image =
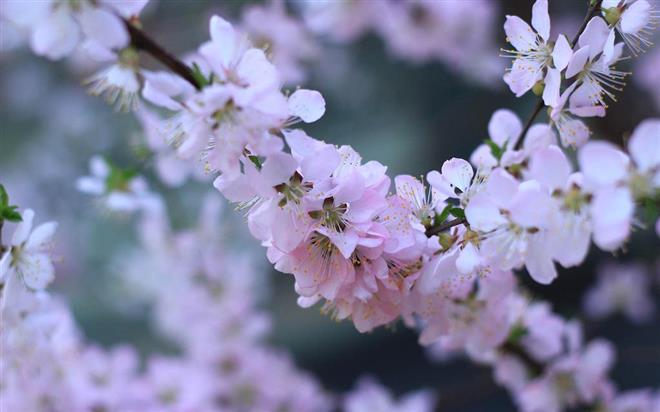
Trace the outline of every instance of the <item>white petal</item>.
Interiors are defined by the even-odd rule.
[[[71,53],[78,44],[81,36],[78,24],[72,17],[65,7],[59,7],[44,20],[40,22],[32,33],[31,40],[31,47],[36,54],[45,56],[51,59],[56,60],[61,58]]]
[[[11,246],[19,246],[26,242],[32,229],[34,216],[34,211],[31,209],[26,209],[21,213],[22,221],[18,223],[14,231],[11,242]]]
[[[645,0],[638,0],[631,4],[629,3],[627,8],[622,14],[620,23],[621,31],[630,34],[636,34],[648,26],[652,15],[651,6],[649,2]]]
[[[95,177],[84,176],[76,179],[76,188],[79,192],[95,195],[100,195],[104,193],[106,189],[106,185],[103,180]]]
[[[493,170],[488,178],[486,185],[486,190],[491,200],[500,208],[506,209],[510,204],[519,187],[519,183],[512,175],[502,168],[498,168]]]
[[[564,146],[580,147],[587,142],[591,134],[590,130],[580,119],[569,119],[569,120],[562,122],[559,129],[561,141]]]
[[[636,127],[628,144],[629,151],[638,169],[642,172],[647,172],[654,168],[660,167],[660,119],[650,119],[642,122]]]
[[[557,276],[557,271],[550,255],[550,248],[540,239],[533,239],[528,244],[527,253],[525,259],[525,265],[531,277],[537,282],[543,284],[550,284]]]
[[[548,42],[547,41],[550,35],[550,26],[551,26],[549,13],[548,12],[548,0],[537,0],[534,4],[532,8],[532,25],[534,28],[544,41]]]
[[[46,246],[51,242],[58,225],[56,222],[48,222],[38,226],[33,230],[28,239],[25,246],[25,250],[37,250]]]
[[[325,101],[322,95],[318,91],[303,89],[299,89],[290,96],[288,100],[288,104],[292,115],[298,117],[306,123],[314,122],[321,118],[325,112]]]
[[[485,193],[478,193],[469,202],[465,209],[466,218],[472,228],[481,231],[486,232],[490,231],[507,222],[507,221],[501,214],[497,205],[491,201]]]
[[[608,187],[597,191],[592,202],[591,213],[593,221],[594,242],[603,250],[611,251],[617,249],[625,240],[629,236],[630,230],[630,225],[634,210],[634,203],[629,189],[625,188]]]
[[[89,164],[90,170],[93,176],[102,178],[106,178],[110,172],[110,168],[105,159],[102,156],[96,155],[90,159]]]
[[[143,97],[150,102],[156,105],[175,111],[181,110],[182,106],[179,102],[173,99],[173,97],[184,95],[192,92],[193,88],[190,84],[179,77],[165,72],[152,72],[144,71],[145,83],[142,93]]]
[[[125,27],[120,18],[116,15],[106,10],[99,8],[86,7],[79,15],[79,20],[83,33],[89,38],[109,49],[117,50],[122,48],[129,44],[129,36]]]
[[[568,178],[571,172],[571,167],[569,162],[562,150],[558,147],[553,145],[543,149],[539,150],[534,153],[530,159],[529,174],[531,178],[538,181],[552,190],[566,187]]]
[[[506,16],[506,20],[504,26],[505,32],[507,36],[507,41],[513,45],[518,51],[526,51],[536,48],[536,43],[537,35],[528,24],[517,16]]]
[[[552,200],[547,190],[541,188],[538,182],[532,180],[521,183],[517,192],[513,199],[509,208],[511,214],[510,218],[516,223],[521,226],[529,228],[543,228],[548,227],[553,205]]]
[[[0,284],[6,284],[9,272],[11,260],[11,248],[4,253],[0,259]]]
[[[611,143],[600,141],[594,141],[587,144],[578,151],[578,159],[580,168],[587,182],[599,186],[612,185],[623,180],[627,176],[629,164],[629,157]]]
[[[566,68],[572,56],[573,52],[570,44],[565,35],[561,34],[558,38],[556,43],[554,47],[552,55],[555,68],[561,71]]]
[[[525,153],[529,155],[540,149],[547,147],[552,144],[557,144],[557,137],[553,129],[550,125],[538,123],[531,126],[524,139],[523,146]]]
[[[583,262],[588,252],[591,236],[591,228],[588,219],[579,217],[572,212],[558,213],[558,221],[553,223],[551,228],[552,246],[552,257],[564,267],[570,267],[579,265]]]
[[[32,254],[32,253],[22,255],[17,271],[21,276],[26,286],[31,289],[36,290],[43,290],[54,278],[54,267],[48,255],[41,253]]]
[[[510,110],[506,109],[500,109],[494,112],[489,121],[488,128],[489,136],[497,145],[502,146],[506,143],[508,148],[514,147],[522,130],[522,123],[516,114]]]
[[[461,192],[465,192],[469,186],[474,175],[474,172],[470,163],[463,159],[457,158],[453,158],[444,162],[441,169],[442,176],[454,187],[459,189]]]
[[[542,79],[544,64],[537,60],[533,60],[518,58],[513,63],[510,71],[505,73],[504,80],[509,86],[511,91],[515,93],[516,97],[520,97],[532,89],[537,82]]]
[[[555,69],[549,68],[546,75],[545,80],[545,85],[543,93],[543,100],[546,106],[552,107],[556,105],[559,100],[560,94],[561,78],[561,74],[559,69]]]
[[[578,47],[590,46],[590,58],[593,58],[597,55],[602,52],[610,33],[610,29],[607,23],[601,17],[597,16],[590,20],[578,40]]]
[[[481,263],[481,258],[477,250],[474,245],[469,241],[464,248],[459,252],[459,256],[456,260],[456,267],[461,274],[469,274],[473,273],[478,268]]]
[[[412,205],[421,207],[425,203],[426,195],[424,185],[415,177],[408,175],[399,175],[395,177],[395,186],[397,195],[401,198],[411,203]]]
[[[328,178],[341,162],[339,154],[334,146],[328,145],[313,153],[314,155],[305,157],[301,163],[301,171],[305,179],[309,181],[313,181]]]
[[[571,58],[567,67],[565,75],[567,79],[571,78],[583,70],[589,58],[591,51],[590,45],[586,45],[575,52]]]

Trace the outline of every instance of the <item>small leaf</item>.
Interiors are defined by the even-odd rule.
[[[9,197],[4,186],[0,184],[0,207],[4,207],[8,206],[9,202]]]
[[[14,207],[10,207],[3,209],[1,215],[2,219],[4,219],[11,222],[18,222],[22,221],[22,217],[18,211],[14,210],[15,206]]]
[[[507,339],[507,342],[515,344],[516,343],[522,338],[526,336],[528,334],[528,330],[527,329],[524,325],[520,324],[515,324],[512,328]]]
[[[249,155],[248,158],[259,170],[262,168],[262,163],[261,159],[257,156],[253,155]]]
[[[439,225],[443,223],[448,217],[450,213],[450,210],[456,206],[450,204],[446,206],[445,207],[440,214],[436,215],[434,225]]]
[[[504,149],[499,146],[493,141],[490,139],[485,139],[485,144],[490,148],[491,152],[491,153],[498,161],[501,160],[504,150]]]
[[[193,63],[192,74],[193,78],[200,88],[202,88],[211,84],[211,81],[212,77],[208,79],[205,77],[197,63]]]
[[[449,210],[449,212],[450,214],[457,218],[461,218],[463,219],[465,218],[465,214],[464,210],[458,207],[454,207]]]

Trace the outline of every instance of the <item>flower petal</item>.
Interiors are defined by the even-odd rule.
[[[290,96],[288,100],[288,105],[292,115],[298,117],[306,123],[311,123],[316,121],[322,117],[325,112],[325,100],[319,91],[303,89],[299,89]]]

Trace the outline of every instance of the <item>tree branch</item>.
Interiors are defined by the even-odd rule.
[[[590,6],[586,15],[578,29],[578,30],[571,42],[571,47],[574,48],[578,41],[580,36],[584,31],[588,23],[600,8],[601,4],[603,0],[591,0]],[[532,113],[526,122],[517,140],[515,148],[519,148],[523,141],[524,136],[525,136],[536,118],[543,108],[544,104],[542,97],[539,97],[536,105]]]
[[[160,46],[143,31],[128,20],[124,20],[125,26],[130,36],[131,44],[138,49],[146,52],[166,66],[171,70],[194,86],[197,90],[201,89],[200,85],[196,82],[191,69],[185,64]]]
[[[453,227],[456,226],[467,223],[466,218],[456,218],[456,219],[448,221],[436,226],[432,226],[427,229],[426,232],[427,237],[432,237],[430,236],[436,235]]]

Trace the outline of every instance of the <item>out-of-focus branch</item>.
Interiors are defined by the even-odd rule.
[[[131,44],[138,49],[146,52],[166,66],[175,73],[193,85],[196,89],[200,90],[201,86],[196,81],[191,68],[178,59],[158,44],[143,31],[128,20],[124,20],[125,26],[130,36]]]

